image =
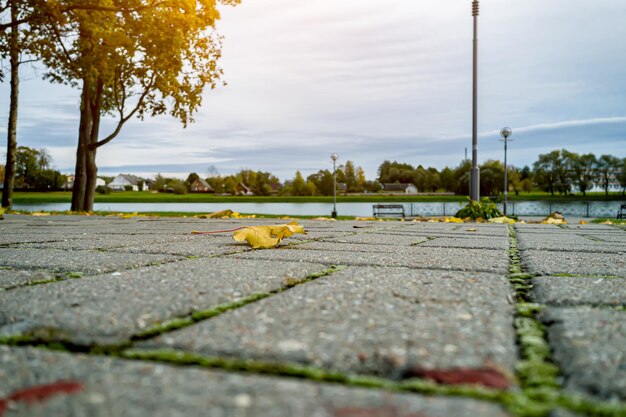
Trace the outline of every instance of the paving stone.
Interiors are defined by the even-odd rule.
[[[559,274],[600,275],[626,277],[626,256],[621,253],[595,253],[564,251],[559,252],[553,251],[548,252],[539,250],[525,250],[520,252],[522,263],[530,273],[536,273],[544,275]]]
[[[153,264],[175,261],[181,257],[166,255],[138,254],[111,253],[95,251],[68,251],[52,249],[26,249],[0,248],[0,266],[6,266],[16,269],[41,269],[70,272],[74,271],[92,274],[126,269]]]
[[[510,285],[505,277],[493,274],[381,268],[351,268],[291,289],[280,294],[183,329],[140,344],[144,348],[171,348],[212,356],[222,356],[304,364],[327,369],[392,377],[401,373],[404,367],[415,365],[428,368],[478,367],[493,363],[512,371],[516,360],[515,336],[512,325],[512,307],[507,300],[510,296]]]
[[[49,333],[51,338],[83,345],[120,343],[145,329],[167,320],[188,315],[196,311],[208,309],[217,305],[232,302],[253,294],[275,291],[315,273],[322,271],[327,268],[321,264],[287,263],[226,259],[196,259],[169,264],[44,285],[16,289],[8,292],[0,293],[0,334],[8,336]]]
[[[0,395],[7,395],[17,390],[60,381],[72,381],[81,389],[70,394],[59,394],[35,405],[16,401],[6,413],[6,417],[82,416],[99,417],[192,417],[200,416],[231,417],[356,417],[368,416],[391,417],[464,417],[468,415],[491,417],[506,417],[505,413],[496,405],[469,399],[443,397],[428,397],[346,387],[330,384],[320,384],[293,379],[274,377],[232,374],[195,368],[186,368],[100,357],[51,352],[30,348],[11,348],[0,346]]]
[[[576,277],[539,277],[533,279],[533,297],[536,302],[544,304],[557,305],[574,305],[578,304],[626,306],[626,279],[618,278]]]
[[[508,250],[509,246],[508,238],[487,238],[483,236],[470,236],[468,237],[437,237],[423,243],[419,246],[426,247],[455,248],[491,249],[495,249]]]
[[[436,269],[466,270],[507,273],[509,268],[508,251],[498,251],[494,250],[488,251],[480,249],[430,248],[421,246],[401,248],[392,253],[376,252],[377,256],[372,256],[371,252],[367,253],[359,252],[355,253],[335,250],[306,250],[306,245],[299,245],[286,249],[259,250],[233,256],[239,257],[243,259],[257,259],[320,262],[329,264],[348,265],[363,265]]]
[[[585,307],[575,308],[548,308],[540,318],[547,324],[549,340],[554,352],[553,356],[563,371],[566,381],[566,386],[569,390],[587,393],[605,399],[626,399],[626,311]]]
[[[36,282],[44,281],[56,278],[60,274],[47,271],[31,271],[7,269],[0,268],[0,289],[5,289],[23,285],[27,285]]]
[[[361,233],[354,235],[350,235],[338,237],[326,238],[321,240],[332,242],[371,245],[409,246],[428,241],[428,238],[421,236],[414,236],[392,235],[377,233]]]

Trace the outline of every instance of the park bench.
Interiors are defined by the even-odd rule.
[[[621,205],[616,218],[619,219],[625,219],[626,217],[626,204],[623,204]]]
[[[373,216],[377,218],[384,217],[400,217],[404,218],[405,216],[404,205],[400,204],[377,204],[373,206]]]

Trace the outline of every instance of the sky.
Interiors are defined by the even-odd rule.
[[[224,37],[222,66],[228,86],[205,92],[195,123],[184,129],[177,120],[168,116],[129,121],[116,139],[98,150],[97,162],[101,176],[129,173],[150,177],[159,174],[184,177],[191,172],[207,175],[211,166],[224,176],[245,169],[269,171],[283,180],[291,178],[298,169],[306,176],[321,169],[332,169],[331,153],[339,154],[339,164],[349,160],[364,168],[368,179],[375,179],[378,167],[385,159],[439,168],[457,166],[468,152],[471,158],[472,104],[472,21],[470,0],[298,0],[244,0],[236,7],[220,6],[222,17],[216,27]],[[626,158],[626,0],[481,0],[479,21],[478,163],[504,157],[498,131],[506,125],[513,129],[507,162],[516,166],[531,165],[539,154],[562,148],[579,153],[610,154]],[[17,144],[50,151],[55,168],[66,174],[73,172],[79,113],[79,91],[40,80],[43,69],[31,66],[23,70]],[[0,156],[5,154],[9,88],[6,81],[0,87]],[[108,119],[101,130],[103,137],[114,124]]]

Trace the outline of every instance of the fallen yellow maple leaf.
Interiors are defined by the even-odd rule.
[[[307,234],[303,226],[294,221],[288,224],[264,226],[245,226],[230,230],[207,232],[202,232],[192,231],[192,234],[212,234],[229,232],[233,232],[233,239],[239,242],[245,241],[254,249],[275,247],[282,239],[290,237],[297,233],[302,234]]]

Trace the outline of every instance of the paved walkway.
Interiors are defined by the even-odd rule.
[[[626,231],[612,225],[522,225],[303,221],[309,235],[289,238],[277,249],[251,250],[231,239],[230,234],[190,235],[192,230],[222,230],[247,225],[276,224],[277,220],[204,220],[191,218],[41,217],[7,215],[0,223],[0,416],[194,416],[377,417],[546,416],[626,416]]]

